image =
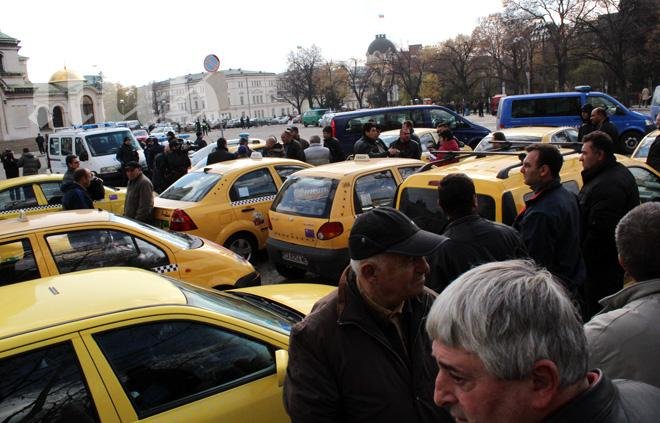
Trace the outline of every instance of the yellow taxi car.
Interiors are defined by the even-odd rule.
[[[649,152],[651,146],[657,137],[660,136],[660,128],[647,134],[640,142],[632,154],[631,158],[646,162]]]
[[[278,190],[289,175],[299,170],[311,167],[309,164],[295,160],[280,158],[262,158],[258,157],[233,160],[218,163],[190,172],[182,177],[154,199],[154,218],[160,227],[175,231],[184,232],[211,240],[232,250],[249,260],[258,249],[263,249],[268,235],[268,227],[267,218],[268,210]]]
[[[477,145],[474,150],[476,152],[485,152],[495,150],[502,151],[521,150],[529,144],[538,143],[569,144],[578,142],[578,131],[573,127],[553,127],[536,126],[532,127],[521,127],[501,129],[496,132],[504,133],[507,143],[493,143],[493,133],[486,135]]]
[[[273,301],[268,292],[212,291],[138,269],[114,268],[79,272],[0,287],[0,343],[0,421],[86,422],[210,422],[289,422],[282,401],[282,387],[288,359],[288,340],[291,327],[302,319],[313,303],[331,291],[332,287],[320,285],[286,285],[294,301],[290,304],[286,292]]]
[[[432,169],[412,175],[405,180],[399,188],[395,207],[407,215],[423,229],[441,234],[447,221],[442,211],[438,206],[437,187],[444,176],[451,173],[464,173],[474,181],[477,198],[477,208],[480,215],[485,218],[510,225],[524,206],[525,199],[532,195],[532,191],[525,183],[520,171],[523,156],[515,152],[505,152],[485,157],[472,157],[453,165]],[[626,166],[636,179],[642,202],[660,199],[660,175],[647,165],[624,156],[616,155],[617,160]],[[567,190],[577,194],[583,184],[581,175],[582,165],[579,161],[579,151],[563,148],[564,162],[560,174],[562,184]]]
[[[437,133],[437,129],[429,128],[415,128],[413,133],[420,138],[420,144],[422,151],[421,160],[427,162],[434,160],[435,158],[432,152],[439,149],[440,141]],[[388,147],[399,138],[400,130],[392,130],[381,132],[379,136],[386,145]],[[464,144],[461,148],[462,151],[473,151],[470,147]]]
[[[349,262],[348,251],[348,238],[355,216],[376,207],[392,206],[397,188],[406,177],[417,171],[423,163],[419,160],[392,158],[373,159],[365,155],[356,155],[355,160],[328,164],[300,171],[290,176],[277,195],[268,214],[271,227],[267,245],[269,259],[281,275],[293,278],[302,276],[308,270],[336,283],[341,272]]]
[[[61,189],[63,174],[39,174],[8,179],[0,181],[0,219],[9,219],[18,217],[22,209],[28,215],[62,210],[61,200],[64,194]],[[94,207],[110,211],[116,214],[123,214],[126,190],[105,186],[105,199],[93,202]]]
[[[75,210],[29,216],[23,221],[16,219],[0,221],[0,286],[52,275],[68,273],[80,270],[116,266],[128,266],[141,268],[168,275],[205,287],[221,289],[246,286],[259,285],[261,278],[252,265],[240,256],[213,242],[191,235],[168,232],[137,221],[99,210]]]

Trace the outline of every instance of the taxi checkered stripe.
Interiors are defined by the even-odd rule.
[[[162,266],[155,267],[151,269],[153,271],[160,274],[166,273],[178,270],[178,266],[175,262],[174,264],[170,264]]]
[[[11,214],[20,213],[21,210],[24,210],[26,212],[37,210],[57,209],[62,207],[60,203],[55,205],[34,206],[32,207],[23,207],[15,209],[10,210],[0,211],[0,215],[7,214]]]
[[[267,196],[254,198],[243,200],[235,201],[231,202],[232,207],[233,206],[238,206],[252,204],[260,202],[268,201],[272,201],[275,199],[275,195],[270,195],[272,196]]]

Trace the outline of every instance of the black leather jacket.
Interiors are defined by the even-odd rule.
[[[427,286],[439,293],[461,274],[475,266],[489,262],[528,257],[526,249],[517,231],[511,227],[485,219],[475,213],[451,221],[445,229],[443,235],[449,238],[429,259],[431,271]]]
[[[596,370],[598,378],[589,389],[570,401],[543,421],[550,423],[580,423],[584,422],[595,423],[648,423],[660,421],[660,389],[640,382],[625,380],[616,380],[612,381],[603,374],[600,370]]]
[[[388,157],[388,151],[385,145],[382,140],[378,139],[374,140],[366,137],[362,137],[355,143],[354,148],[354,154],[367,154],[373,158]]]

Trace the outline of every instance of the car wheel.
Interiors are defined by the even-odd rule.
[[[288,279],[296,279],[301,278],[306,275],[306,270],[293,267],[279,263],[275,265],[275,267],[277,272],[282,276]]]
[[[224,246],[229,249],[235,253],[240,255],[247,260],[251,260],[257,250],[256,242],[251,234],[245,233],[238,233],[233,235],[225,242]]]
[[[642,134],[638,132],[634,131],[626,131],[620,136],[619,141],[619,148],[622,153],[628,155],[632,154],[642,138]]]

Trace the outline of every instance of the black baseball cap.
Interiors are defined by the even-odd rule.
[[[141,166],[138,162],[134,161],[128,161],[130,162],[126,163],[125,168],[130,169],[142,168],[141,167]]]
[[[382,253],[393,253],[411,256],[425,256],[434,252],[448,238],[421,229],[408,217],[396,209],[389,207],[380,207],[359,215],[354,222],[349,238],[349,254],[351,259],[360,260]]]

